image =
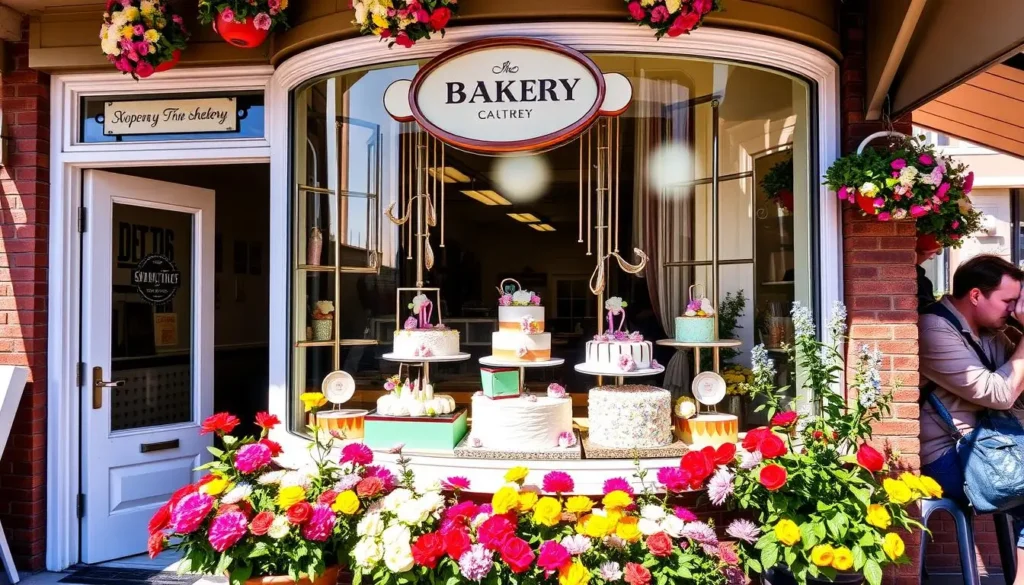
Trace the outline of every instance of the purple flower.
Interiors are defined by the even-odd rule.
[[[471,581],[480,582],[487,576],[491,569],[493,564],[493,553],[486,548],[482,543],[475,544],[459,558],[459,565],[461,574],[467,579]]]
[[[674,515],[685,522],[693,522],[697,521],[697,516],[692,512],[686,508],[680,506],[674,507]]]
[[[179,534],[188,534],[196,530],[213,508],[213,497],[203,493],[195,493],[184,497],[177,503],[172,513],[170,524],[172,532]]]
[[[416,329],[418,322],[416,317],[411,316],[406,319],[403,325],[403,329],[408,330],[412,330]]]
[[[312,514],[309,520],[304,524],[302,534],[305,539],[315,542],[325,542],[332,534],[336,519],[335,514],[328,505],[322,504],[314,506]]]
[[[749,520],[743,519],[736,519],[730,524],[726,530],[727,535],[737,540],[743,541],[749,544],[754,544],[758,539],[760,535],[760,530],[757,525]]]
[[[688,302],[686,310],[695,312],[700,310],[702,304],[700,299],[693,299]]]
[[[682,537],[689,539],[701,544],[707,544],[717,546],[719,542],[714,530],[707,523],[696,521],[687,523],[682,532]]]
[[[230,511],[216,517],[211,524],[209,532],[209,541],[214,550],[218,552],[223,552],[238,542],[246,534],[248,522],[245,515],[240,511]]]
[[[926,153],[919,156],[918,161],[922,164],[926,165],[930,165],[934,164],[934,160],[932,156]]]
[[[656,359],[652,358],[650,363],[652,368],[656,369],[661,367],[660,363],[659,363]]]
[[[726,581],[727,585],[746,585],[747,578],[743,570],[735,566],[730,566],[725,568],[724,573],[726,577]]]
[[[575,535],[567,536],[562,539],[561,544],[568,551],[570,555],[577,556],[584,554],[592,548],[592,543],[591,539],[583,535],[577,534]]]
[[[612,335],[615,341],[623,342],[629,340],[629,335],[625,332],[621,331],[617,331]]]
[[[266,13],[259,13],[254,19],[253,24],[256,29],[261,30],[270,30],[272,23],[271,17]]]
[[[357,474],[349,474],[341,477],[332,488],[334,491],[341,492],[347,491],[354,488],[363,478]]]
[[[896,159],[891,162],[891,167],[895,170],[899,170],[907,166],[906,160],[902,159]]]
[[[235,462],[235,466],[238,471],[245,474],[254,473],[261,469],[270,463],[272,458],[272,454],[269,447],[262,443],[253,443],[241,447],[236,454]]]
[[[713,475],[708,484],[708,492],[709,498],[714,505],[719,506],[723,505],[728,498],[733,492],[733,475],[727,468],[721,468]]]

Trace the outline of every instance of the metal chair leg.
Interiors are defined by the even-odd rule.
[[[1006,585],[1012,585],[1015,579],[1016,571],[1016,555],[1017,547],[1013,532],[1013,519],[1007,514],[1003,513],[995,514],[993,518],[1002,568]]]

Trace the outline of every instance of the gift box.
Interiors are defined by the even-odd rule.
[[[511,398],[520,396],[520,371],[516,368],[481,368],[481,376],[483,391],[484,395],[492,399]]]
[[[379,449],[390,449],[401,443],[406,449],[451,450],[464,438],[468,429],[468,410],[462,407],[451,414],[432,417],[408,417],[380,415],[373,413],[365,417],[365,430],[364,443],[372,448]]]

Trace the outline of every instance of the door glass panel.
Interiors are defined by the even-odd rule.
[[[124,385],[110,389],[112,431],[122,431],[191,421],[193,417],[193,246],[194,214],[115,203],[113,207],[113,274],[111,340],[112,369],[109,380],[124,380]]]

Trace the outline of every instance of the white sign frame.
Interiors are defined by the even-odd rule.
[[[104,136],[145,135],[237,132],[239,120],[237,97],[215,97],[213,98],[195,98],[144,100],[109,100],[104,102],[103,125]]]

